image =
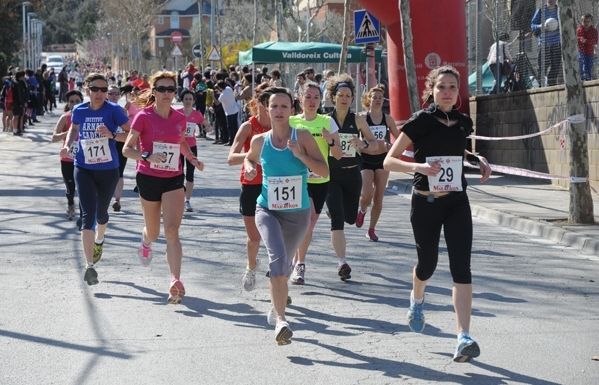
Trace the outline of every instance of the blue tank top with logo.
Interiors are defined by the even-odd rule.
[[[261,193],[257,200],[257,204],[270,210],[285,211],[297,211],[309,209],[310,203],[307,188],[307,183],[308,169],[306,165],[293,155],[292,151],[287,147],[280,149],[275,147],[272,143],[272,130],[265,136],[260,158],[263,172],[263,179]],[[291,136],[292,140],[297,140],[297,133],[295,128],[292,128]]]

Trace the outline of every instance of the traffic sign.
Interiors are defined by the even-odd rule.
[[[182,56],[182,52],[178,45],[175,45],[171,53],[171,56]]]
[[[357,44],[378,43],[380,40],[380,22],[373,16],[365,10],[356,10],[354,13],[354,29],[355,43]]]
[[[181,43],[182,41],[182,33],[178,31],[173,31],[171,34],[171,38],[173,43]]]
[[[193,56],[197,58],[201,58],[203,54],[202,46],[201,44],[197,44],[192,47],[192,52]]]
[[[208,60],[211,61],[220,61],[221,59],[220,55],[214,46],[212,46],[211,50],[208,56]]]

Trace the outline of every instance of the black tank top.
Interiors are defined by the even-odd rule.
[[[371,131],[377,140],[383,140],[388,143],[390,143],[390,131],[386,121],[386,116],[383,112],[383,118],[380,124],[373,123],[372,119],[369,113],[367,113],[366,118],[367,123]],[[374,155],[363,153],[362,156],[362,160],[364,164],[382,164],[385,158],[387,153],[385,152],[383,153]],[[374,127],[377,127],[377,130],[373,130]]]
[[[336,117],[336,110],[334,110],[329,114],[334,120],[340,128],[338,132],[340,134],[353,134],[359,137],[359,131],[355,119],[355,114],[351,112],[348,112],[342,126],[338,121]],[[334,168],[347,167],[359,165],[361,161],[360,155],[356,151],[356,156],[350,157],[343,157],[339,160],[338,160],[331,156],[329,156],[329,167]]]

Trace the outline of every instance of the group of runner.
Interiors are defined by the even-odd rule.
[[[349,110],[356,92],[353,79],[345,74],[330,78],[326,86],[335,108],[327,115],[318,113],[323,93],[318,84],[307,80],[301,94],[302,113],[294,115],[294,99],[288,89],[263,85],[257,86],[250,105],[251,117],[238,130],[228,157],[229,165],[242,165],[240,208],[247,234],[247,265],[242,280],[243,289],[250,291],[255,288],[257,259],[261,239],[265,245],[269,260],[268,272],[272,306],[266,321],[275,327],[275,341],[281,345],[290,343],[293,332],[285,317],[285,308],[289,302],[288,283],[305,284],[306,258],[314,227],[326,201],[331,224],[331,243],[337,259],[337,275],[344,281],[351,278],[344,227],[346,223],[359,227],[363,225],[368,207],[372,205],[367,237],[372,241],[378,240],[375,230],[382,208],[382,201],[389,171],[410,171],[415,173],[411,217],[417,248],[418,262],[414,269],[408,323],[412,331],[421,332],[424,328],[423,302],[426,283],[436,268],[440,230],[444,227],[454,285],[453,300],[457,317],[458,339],[454,360],[461,363],[479,355],[479,347],[469,334],[472,293],[470,266],[472,224],[461,161],[466,154],[466,138],[472,130],[472,121],[455,109],[459,87],[459,73],[452,67],[446,66],[431,71],[426,83],[425,100],[431,107],[415,114],[399,133],[392,119],[382,112],[383,89],[377,86],[367,92],[363,102],[368,112],[356,114]],[[186,293],[181,276],[182,249],[178,234],[184,210],[191,211],[189,197],[193,188],[193,169],[203,170],[204,164],[198,160],[194,131],[204,117],[192,108],[193,99],[182,92],[183,109],[177,111],[171,106],[177,90],[176,74],[160,70],[149,79],[150,87],[134,99],[141,110],[130,119],[123,108],[106,100],[109,87],[105,76],[92,73],[85,81],[91,102],[78,104],[59,121],[53,140],[65,140],[60,157],[67,176],[69,158],[74,158],[74,179],[79,193],[82,219],[81,239],[86,261],[84,280],[90,285],[99,283],[94,265],[101,259],[110,201],[121,176],[117,142],[123,142],[122,155],[137,161],[136,179],[144,220],[138,254],[142,264],[147,267],[152,259],[152,242],[159,237],[162,213],[168,265],[171,275],[168,303],[179,303]],[[411,143],[415,148],[415,163],[406,162],[398,158]],[[482,180],[487,179],[491,171],[485,159],[480,157]],[[69,208],[72,203],[72,183],[66,186]],[[68,107],[82,100],[81,95],[72,94]],[[398,138],[391,146],[391,137]]]

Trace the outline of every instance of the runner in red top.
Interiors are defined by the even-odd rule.
[[[254,96],[249,104],[251,118],[242,124],[236,135],[228,157],[228,164],[232,166],[242,164],[241,173],[240,213],[243,217],[247,235],[247,263],[246,270],[242,278],[242,286],[247,291],[253,290],[255,285],[255,271],[257,263],[256,258],[259,250],[261,238],[255,223],[255,217],[256,201],[261,192],[262,180],[262,171],[260,165],[257,165],[257,176],[251,180],[246,180],[243,162],[249,149],[252,137],[270,130],[270,119],[267,108],[269,93],[263,91],[269,87],[268,83],[263,83],[256,87]]]
[[[154,74],[150,80],[151,88],[139,95],[137,103],[146,107],[135,116],[123,150],[124,155],[137,161],[137,173],[136,180],[140,196],[145,225],[142,233],[139,257],[144,266],[148,266],[152,258],[151,243],[158,238],[160,231],[161,213],[164,223],[164,230],[167,246],[167,259],[172,278],[169,290],[168,303],[180,303],[185,293],[185,289],[180,279],[181,269],[182,249],[179,237],[179,228],[182,220],[184,199],[182,166],[180,154],[189,160],[194,167],[203,170],[204,164],[193,155],[185,138],[186,119],[184,114],[173,109],[171,105],[176,93],[176,73],[161,71]]]
[[[77,90],[73,90],[66,93],[65,96],[67,103],[65,106],[65,112],[59,119],[55,127],[52,138],[52,142],[62,141],[63,145],[66,139],[71,123],[71,110],[74,106],[83,102],[83,96],[81,92]],[[61,166],[61,172],[66,189],[67,207],[66,214],[68,220],[73,220],[75,213],[75,208],[74,197],[75,193],[74,166],[74,161],[72,156],[60,156]],[[76,146],[73,147],[76,151]]]
[[[196,133],[200,125],[204,123],[204,117],[202,113],[194,109],[195,97],[194,93],[187,89],[182,91],[180,96],[184,107],[177,110],[185,115],[186,121],[185,138],[194,156],[197,156],[197,150]],[[195,167],[188,161],[186,161],[185,181],[185,209],[188,213],[193,211],[190,201],[193,192],[194,182],[194,173]]]

